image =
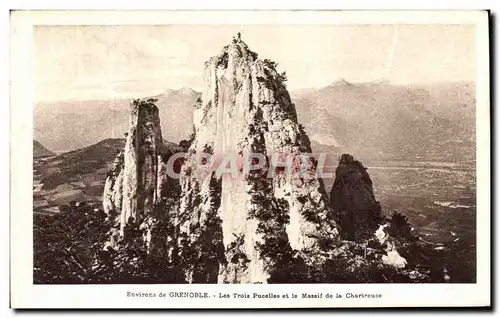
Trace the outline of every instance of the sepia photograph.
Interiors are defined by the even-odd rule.
[[[343,286],[394,284],[475,286],[478,282],[478,226],[481,217],[487,221],[482,242],[489,244],[489,201],[478,207],[478,124],[488,120],[489,96],[478,97],[490,83],[478,81],[480,60],[489,58],[478,54],[478,26],[473,23],[442,22],[414,23],[401,21],[373,22],[361,18],[350,23],[302,23],[278,19],[280,23],[258,23],[176,22],[129,24],[42,23],[31,26],[31,39],[32,113],[24,113],[24,121],[32,121],[32,215],[26,216],[32,230],[32,276],[23,278],[38,288],[60,285],[128,285],[126,298],[163,297],[144,288],[134,292],[134,285],[247,284],[284,284],[301,299],[329,298],[329,294],[293,286],[299,284],[335,286],[330,298],[383,298],[381,291],[362,292],[340,291]],[[285,296],[240,291],[175,293],[171,288],[165,297],[212,298],[277,298]],[[469,12],[477,20],[487,23],[487,13]]]

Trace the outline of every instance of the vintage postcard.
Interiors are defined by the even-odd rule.
[[[488,11],[13,11],[11,17],[11,306],[15,308],[293,308],[490,306],[490,128]]]

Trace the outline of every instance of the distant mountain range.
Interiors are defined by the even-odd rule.
[[[49,102],[37,104],[35,110],[35,125],[34,138],[53,151],[64,152],[86,147],[108,138],[122,138],[127,130],[129,123],[129,105],[133,99],[122,99],[118,100],[94,100]],[[163,93],[152,97],[158,99],[163,136],[166,140],[178,142],[183,139],[187,139],[192,132],[192,117],[193,105],[201,94],[189,88],[183,88],[178,90],[167,90]]]
[[[50,151],[46,148],[39,142],[35,140],[33,140],[33,157],[36,158],[47,157],[55,155],[54,153]]]
[[[311,140],[315,152],[324,151],[334,155],[349,152],[364,160],[405,159],[409,158],[443,160],[473,160],[475,156],[475,85],[467,82],[437,83],[422,85],[394,85],[386,81],[366,83],[352,83],[341,79],[322,89],[306,89],[290,93],[296,106],[299,122],[303,124]],[[108,138],[121,138],[127,130],[130,98],[121,100],[67,101],[38,104],[35,110],[35,139],[53,151],[61,152],[73,150],[91,145]],[[153,97],[158,99],[163,138],[177,143],[183,139],[187,139],[192,132],[192,122],[193,106],[201,94],[189,88],[168,91]]]
[[[406,159],[410,158],[440,160],[472,160],[475,156],[475,85],[470,83],[439,83],[424,85],[394,85],[384,81],[369,83],[350,83],[341,79],[321,89],[292,94],[292,99],[296,106],[299,120],[304,126],[313,144],[313,150],[340,153],[349,152],[365,160]]]

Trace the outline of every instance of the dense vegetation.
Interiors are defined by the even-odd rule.
[[[59,214],[52,216],[34,214],[34,283],[42,284],[143,283],[162,283],[217,282],[215,274],[224,253],[220,248],[220,224],[213,215],[194,241],[184,234],[174,239],[176,230],[169,219],[170,213],[158,218],[130,219],[121,239],[116,239],[119,228],[115,221],[116,215],[106,215],[103,211],[85,203],[63,206]],[[257,247],[271,276],[268,283],[342,283],[475,282],[475,263],[461,261],[467,257],[463,253],[470,250],[459,241],[454,242],[442,250],[431,247],[414,236],[405,217],[396,213],[388,221],[388,232],[399,247],[398,251],[408,262],[406,269],[398,269],[384,264],[380,259],[380,247],[374,239],[361,242],[343,241],[328,241],[312,250],[299,253],[291,248],[285,237],[284,226],[287,222],[285,202],[262,198],[262,205],[256,206],[250,216],[260,221],[258,231],[264,235],[264,240]],[[244,263],[238,250],[238,239],[234,240],[232,257],[226,261],[235,264]],[[170,203],[165,203],[163,209],[176,208]],[[145,238],[150,232],[153,239],[148,242]],[[215,270],[210,270],[210,266],[216,266]],[[266,187],[265,183],[257,187]]]
[[[152,223],[150,219],[137,220],[131,219],[124,229],[123,237],[118,240],[117,236],[119,229],[116,219],[116,215],[106,215],[103,211],[85,203],[73,204],[61,208],[61,212],[53,216],[35,214],[34,223],[34,283],[76,284],[84,283],[179,283],[184,281],[183,274],[173,265],[175,260],[162,253],[153,251],[152,244],[160,244],[156,241],[149,245],[144,239],[151,227],[144,226]],[[167,234],[173,231],[169,221],[161,218],[154,221],[154,230]],[[162,248],[157,250],[164,251],[169,249]],[[157,236],[158,232],[152,235]]]

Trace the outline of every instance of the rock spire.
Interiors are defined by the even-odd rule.
[[[167,178],[162,175],[166,164],[162,159],[162,152],[164,148],[162,138],[158,108],[155,104],[156,100],[152,99],[145,100],[134,100],[131,104],[131,111],[129,119],[129,130],[126,136],[126,142],[124,150],[119,154],[115,160],[113,169],[106,180],[103,198],[103,207],[106,212],[113,210],[119,213],[121,226],[122,229],[130,217],[136,218],[140,215],[154,215],[155,206],[162,200],[162,193],[167,185]]]
[[[213,250],[220,250],[220,244],[225,252],[224,256],[219,254],[218,283],[264,283],[269,280],[281,257],[268,255],[266,251],[274,243],[284,245],[279,248],[291,253],[309,248],[324,236],[336,236],[335,224],[322,181],[314,176],[315,160],[310,158],[309,177],[294,178],[289,174],[278,172],[270,178],[265,175],[253,179],[251,174],[236,177],[230,174],[215,176],[220,188],[216,201],[212,190],[214,173],[202,180],[197,169],[198,156],[203,153],[211,155],[218,160],[231,157],[240,160],[247,153],[261,153],[268,159],[278,153],[287,158],[296,158],[302,154],[311,154],[310,142],[302,126],[298,123],[295,107],[286,88],[286,73],[278,73],[275,62],[266,59],[262,60],[238,36],[217,55],[211,58],[205,63],[203,96],[194,113],[195,138],[190,149],[190,157],[184,167],[186,178],[181,181],[183,194],[180,213],[186,215],[185,230],[196,236],[203,232],[211,217],[217,219],[215,231],[220,231],[221,242],[214,242]]]

